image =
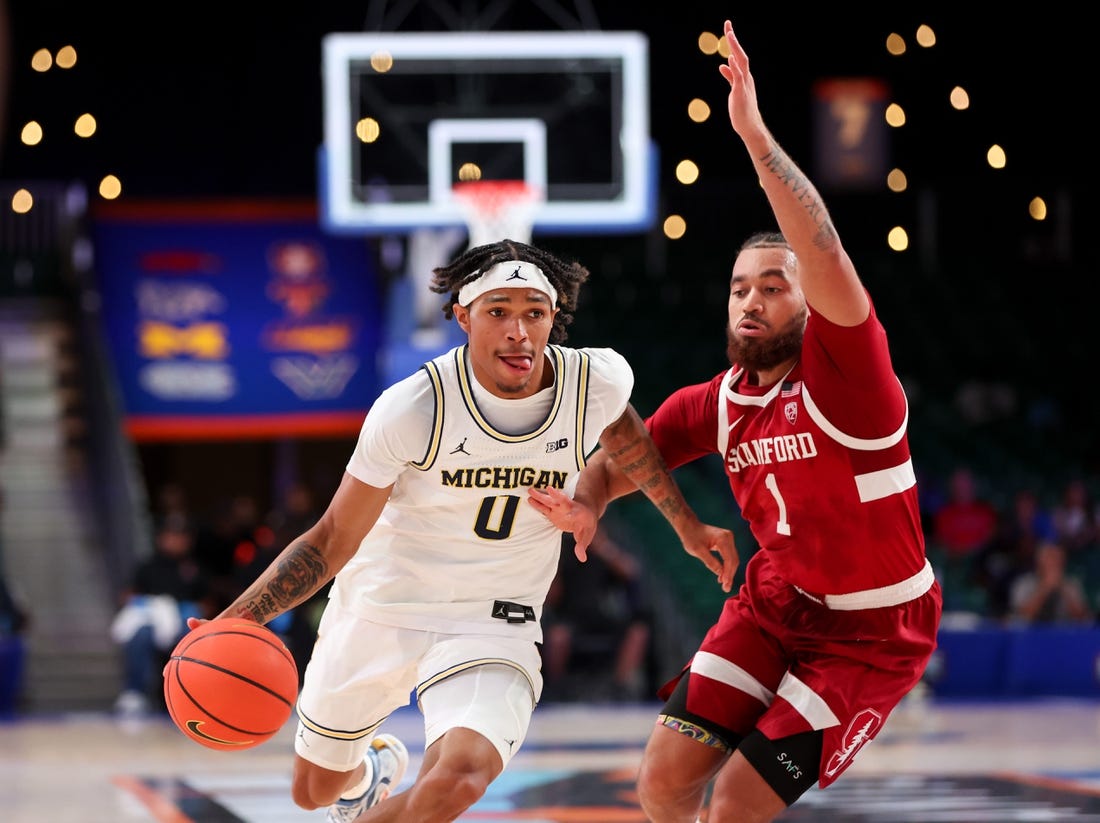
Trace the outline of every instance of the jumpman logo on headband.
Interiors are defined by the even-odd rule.
[[[528,279],[520,274],[520,267],[517,267],[515,271],[507,278],[506,277],[506,282],[511,280],[518,279],[526,281]]]
[[[468,438],[463,438],[460,444],[454,449],[449,453],[452,454],[461,453],[469,455],[465,448],[465,443]]]

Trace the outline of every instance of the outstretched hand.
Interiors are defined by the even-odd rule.
[[[709,525],[695,519],[694,524],[682,530],[679,535],[685,551],[698,559],[714,574],[725,592],[731,592],[735,572],[739,564],[739,557],[731,530]],[[551,488],[539,489],[531,487],[528,491],[528,502],[562,531],[573,533],[575,540],[575,554],[581,562],[587,561],[587,550],[596,533],[598,519],[591,508],[574,500],[559,490]]]
[[[730,20],[725,20],[724,31],[729,51],[727,62],[718,68],[730,85],[730,92],[728,98],[728,107],[730,120],[735,132],[744,137],[751,131],[758,130],[763,126],[759,111],[754,80],[749,68],[749,59],[735,35]]]
[[[698,521],[691,529],[679,534],[686,552],[700,560],[716,577],[723,590],[728,593],[732,588],[734,575],[739,564],[739,558],[733,534],[730,530],[712,526]]]
[[[528,488],[528,502],[537,510],[549,519],[553,525],[564,532],[572,532],[575,540],[575,555],[581,563],[587,561],[587,549],[595,536],[598,518],[590,508],[574,500],[559,490],[549,487],[541,488]]]

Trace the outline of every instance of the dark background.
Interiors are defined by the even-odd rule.
[[[650,39],[651,131],[661,153],[659,214],[683,213],[690,229],[681,241],[666,241],[658,226],[645,235],[534,238],[562,254],[578,257],[594,272],[570,342],[615,345],[637,365],[639,408],[646,413],[673,385],[708,377],[721,367],[727,273],[741,236],[772,225],[771,214],[724,114],[726,83],[696,44],[701,31],[720,32],[724,16],[732,17],[751,61],[764,117],[781,143],[812,176],[812,85],[821,77],[881,77],[906,109],[909,124],[890,132],[891,164],[905,169],[911,187],[907,193],[823,191],[835,222],[889,329],[896,362],[917,412],[948,414],[946,429],[916,427],[914,440],[975,449],[974,429],[991,430],[1026,461],[1047,451],[1069,469],[1097,469],[1092,383],[1097,266],[1091,124],[1096,74],[1091,36],[1081,17],[1058,2],[999,17],[942,5],[924,14],[917,4],[833,4],[806,11],[794,5],[685,3],[641,9],[622,3],[431,3],[328,2],[287,5],[195,2],[138,13],[126,3],[8,2],[10,77],[0,180],[81,179],[92,189],[104,173],[120,176],[124,198],[297,198],[317,195],[316,153],[322,137],[320,40],[326,32],[372,30],[427,31],[467,27],[474,14],[498,13],[489,29],[531,30],[578,27],[645,31]],[[68,43],[79,49],[76,69],[39,75],[28,68],[34,50]],[[898,222],[910,226],[911,252],[897,255],[886,248],[886,232]],[[72,137],[71,122],[83,110],[95,113],[100,129],[91,141]],[[678,185],[672,169],[683,156],[695,159],[703,171],[699,184]],[[30,118],[42,122],[47,140],[32,149],[19,144],[18,128]],[[696,95],[709,101],[715,115],[701,126],[686,119],[685,106]],[[997,171],[985,165],[985,149],[995,141],[1007,150],[1008,168]],[[946,97],[956,83],[970,92],[970,111],[953,112]],[[1035,194],[1046,198],[1051,215],[1041,224],[1028,218],[1027,203]],[[931,24],[939,41],[930,51],[916,46],[914,34],[919,23]],[[910,51],[900,59],[883,48],[890,31],[905,36]],[[1006,411],[987,399],[997,387],[1007,387],[1014,401]]]
[[[69,127],[74,111],[94,111],[101,131],[81,148],[57,143],[19,152],[16,129],[9,129],[4,143],[3,174],[24,177],[92,174],[97,168],[117,170],[131,196],[240,195],[299,195],[315,193],[315,151],[321,140],[320,36],[330,31],[448,29],[432,8],[453,7],[457,23],[465,9],[504,8],[492,28],[520,30],[560,28],[538,5],[557,6],[576,17],[573,3],[412,3],[410,13],[370,25],[393,4],[375,2],[298,4],[275,12],[269,4],[192,2],[143,19],[123,3],[8,2],[11,37],[9,124],[16,125],[32,118]],[[1077,161],[1070,153],[1086,145],[1083,122],[1088,104],[1076,102],[1094,76],[1085,22],[1056,3],[1024,15],[988,16],[960,10],[923,14],[904,3],[857,13],[840,3],[817,11],[743,9],[691,2],[645,10],[607,2],[590,5],[599,29],[644,31],[651,42],[652,130],[663,151],[731,149],[733,162],[714,169],[715,174],[744,176],[746,167],[736,144],[728,143],[724,122],[712,122],[701,132],[682,117],[685,101],[698,94],[715,104],[725,99],[716,59],[699,54],[695,40],[702,31],[720,32],[723,16],[732,16],[751,59],[765,117],[791,151],[808,147],[810,87],[815,78],[838,76],[872,76],[885,78],[909,111],[911,124],[897,149],[908,170],[937,170],[940,181],[979,169],[982,152],[962,158],[970,140],[1001,141],[1015,171],[1053,185],[1073,178]],[[30,56],[39,48],[56,49],[67,42],[77,46],[80,61],[74,70],[38,75],[29,69]],[[941,129],[936,108],[946,115],[946,93],[956,82],[969,89],[973,105],[961,128]],[[906,36],[911,51],[903,58],[889,57],[882,45],[890,31]],[[912,37],[919,23],[932,25],[939,41],[933,50],[918,49]]]

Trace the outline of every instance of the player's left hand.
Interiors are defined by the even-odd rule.
[[[721,528],[696,521],[691,527],[683,530],[679,535],[683,544],[685,551],[700,560],[717,578],[723,590],[728,593],[732,588],[734,575],[739,564],[739,558],[733,534],[730,530]]]
[[[763,127],[760,117],[754,80],[749,68],[749,59],[735,35],[730,20],[725,20],[724,33],[729,50],[726,64],[719,64],[719,71],[729,83],[728,107],[731,124],[736,132],[745,139],[750,133],[761,131]]]
[[[575,554],[580,562],[587,561],[587,549],[595,535],[598,518],[590,508],[574,500],[559,490],[549,487],[541,488],[528,488],[528,502],[537,510],[549,519],[553,525],[565,532],[572,532],[575,540]]]

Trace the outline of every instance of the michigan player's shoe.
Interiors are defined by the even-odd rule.
[[[340,799],[328,809],[326,823],[349,823],[357,818],[363,811],[376,805],[389,795],[402,779],[408,766],[409,758],[405,745],[395,736],[388,734],[380,734],[373,739],[366,755],[373,767],[373,779],[367,790],[359,798],[349,799]]]

